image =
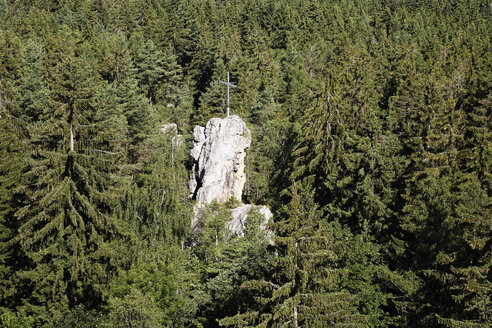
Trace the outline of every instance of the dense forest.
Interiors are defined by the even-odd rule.
[[[0,327],[490,327],[492,323],[492,131],[492,97],[491,4],[485,0],[41,0],[0,0]],[[225,226],[228,204],[213,204],[208,211],[202,235],[191,241],[190,228],[194,201],[189,198],[190,151],[193,127],[226,114],[226,88],[218,82],[225,79],[227,70],[237,87],[231,91],[231,111],[245,120],[254,137],[247,155],[247,179],[242,202],[268,205],[274,214],[268,229],[274,233],[275,242],[270,244],[256,214],[251,214],[244,237],[228,238]],[[158,128],[165,123],[176,123],[184,141],[179,146]]]

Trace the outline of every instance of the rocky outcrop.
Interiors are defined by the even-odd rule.
[[[177,124],[175,123],[164,123],[166,124],[162,124],[160,128],[161,132],[166,133],[168,132],[175,135],[177,134]]]
[[[233,209],[231,213],[232,218],[226,225],[231,235],[244,236],[245,227],[248,214],[252,208],[256,208],[259,212],[265,218],[261,226],[264,230],[268,227],[266,225],[270,219],[273,215],[268,207],[263,205],[258,205],[244,204]]]
[[[167,123],[160,126],[160,130],[162,133],[170,135],[171,137],[172,146],[175,147],[180,147],[182,144],[183,139],[182,135],[178,134],[177,124],[175,123]]]
[[[194,160],[193,167],[193,175],[190,182],[190,186],[191,196],[195,198],[199,207],[203,203],[211,203],[214,199],[221,203],[228,201],[231,197],[240,201],[242,196],[242,192],[246,179],[244,172],[246,149],[249,148],[251,141],[251,134],[245,123],[237,115],[232,115],[222,119],[218,118],[213,118],[207,123],[206,127],[196,126],[194,130],[194,146],[190,153]]]
[[[192,230],[200,226],[199,222],[205,204],[209,204],[214,201],[221,203],[227,202],[232,198],[241,201],[243,189],[246,181],[246,177],[244,172],[246,152],[251,143],[251,133],[239,116],[233,115],[224,118],[212,118],[205,127],[196,126],[194,130],[194,142],[191,154],[193,161],[192,176],[189,183],[192,198],[196,199],[196,204],[194,210],[195,216],[192,222]],[[231,210],[231,219],[226,225],[230,232],[229,236],[235,235],[244,236],[244,231],[248,214],[252,208],[257,208],[264,218],[261,226],[266,230],[268,221],[272,216],[271,211],[265,206],[242,204]]]

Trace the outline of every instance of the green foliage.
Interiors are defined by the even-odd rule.
[[[69,311],[60,321],[55,323],[54,326],[62,328],[68,328],[72,327],[81,328],[88,328],[99,327],[104,320],[104,316],[100,313],[95,310],[86,310],[82,304],[76,306]]]
[[[200,108],[193,120],[196,124],[203,125],[211,118],[215,116],[224,116],[227,112],[226,94],[227,90],[225,85],[221,84],[220,81],[226,81],[226,68],[222,59],[218,59],[214,69],[210,84],[204,93],[203,92],[200,98]]]
[[[209,320],[204,322],[204,326],[215,326],[217,320],[235,314],[240,310],[248,307],[253,301],[252,295],[248,290],[238,287],[244,282],[251,279],[264,279],[269,275],[273,267],[274,257],[268,249],[268,235],[264,229],[265,223],[265,217],[254,207],[249,211],[244,228],[244,236],[232,236],[228,234],[225,225],[230,219],[230,210],[221,204],[213,203],[206,209],[202,219],[203,223],[198,225],[194,228],[203,232],[197,237],[193,250],[200,258],[204,258],[204,267],[201,273],[204,290],[211,298],[202,311],[203,316]]]
[[[0,166],[0,192],[2,196],[0,199],[0,279],[2,287],[0,291],[3,306],[11,305],[16,303],[15,297],[11,298],[15,293],[15,288],[11,282],[11,277],[15,269],[14,264],[19,255],[17,249],[10,244],[9,241],[19,227],[19,223],[14,216],[19,207],[24,205],[25,199],[19,189],[19,183],[26,168],[26,163],[23,162],[23,157],[26,135],[24,122],[12,115],[14,111],[9,100],[4,98],[5,102],[0,109],[1,116],[0,123],[0,155],[2,159]]]
[[[276,264],[271,278],[250,280],[242,285],[255,295],[255,301],[250,309],[221,321],[222,324],[230,326],[253,326],[257,327],[270,326],[275,327],[324,326],[328,322],[334,325],[363,326],[367,321],[365,315],[357,311],[358,297],[347,290],[342,282],[349,273],[348,268],[338,265],[345,253],[344,245],[350,238],[350,234],[336,222],[328,223],[322,219],[322,213],[313,202],[313,195],[308,188],[298,191],[295,183],[292,188],[292,199],[290,203],[288,216],[275,222],[275,242]],[[357,283],[355,278],[352,283]]]
[[[217,260],[223,249],[227,244],[227,235],[226,222],[230,221],[232,217],[229,209],[225,206],[215,201],[206,206],[202,212],[201,216],[195,224],[194,230],[198,233],[194,237],[194,241],[197,245],[195,252],[200,258],[210,262],[213,259]]]
[[[110,310],[109,321],[109,327],[144,327],[155,328],[160,327],[159,312],[156,307],[155,302],[149,295],[142,293],[139,289],[131,288],[127,295],[121,298],[110,298],[109,301]]]
[[[32,39],[28,39],[23,53],[22,60],[23,62],[21,76],[17,84],[17,90],[16,94],[19,95],[17,103],[22,112],[17,114],[19,117],[29,122],[35,122],[40,120],[42,115],[46,113],[50,105],[49,102],[49,90],[42,71],[42,62],[44,54],[42,46],[39,42]]]
[[[163,324],[168,325],[172,323],[171,319],[179,304],[176,300],[177,296],[176,291],[178,287],[176,279],[173,272],[166,268],[162,264],[140,265],[136,264],[126,271],[120,271],[117,279],[114,280],[110,288],[110,295],[108,300],[109,308],[109,320],[110,326],[119,327],[123,327],[129,325],[132,327],[159,327]]]
[[[96,130],[103,125],[91,120],[94,114],[91,99],[98,86],[95,80],[89,76],[90,70],[83,58],[68,58],[58,65],[53,86],[57,91],[53,93],[53,100],[56,106],[49,115],[44,116],[43,125],[36,126],[31,132],[32,148],[26,155],[29,167],[25,176],[23,193],[27,200],[26,205],[19,208],[16,214],[21,224],[11,242],[21,251],[22,257],[13,279],[17,283],[22,283],[24,287],[17,290],[17,299],[30,299],[21,306],[28,313],[35,313],[40,323],[60,318],[71,303],[95,306],[101,298],[101,289],[112,269],[107,260],[113,256],[107,246],[110,236],[115,237],[116,230],[110,210],[115,196],[112,174],[116,169],[117,159],[112,153],[111,144],[106,143],[105,136],[110,130]]]
[[[204,1],[179,0],[63,1],[0,1],[0,304],[3,325],[50,326],[128,326],[152,326],[203,327],[260,325],[322,326],[475,327],[491,325],[491,201],[491,30],[490,7],[486,1],[348,1],[290,0]],[[250,212],[244,236],[231,236],[225,225],[235,204],[211,204],[198,223],[200,230],[191,230],[193,203],[188,197],[189,151],[194,123],[204,125],[211,117],[226,115],[226,88],[218,82],[225,79],[227,70],[238,87],[231,92],[231,112],[244,118],[254,137],[247,155],[245,201],[268,205],[274,211],[274,246],[267,242],[273,236],[259,228],[262,216]],[[177,122],[177,131],[161,133],[158,125]]]
[[[27,317],[23,316],[18,313],[14,314],[10,312],[5,312],[0,315],[0,327],[3,328],[29,328],[33,327],[34,320],[32,317],[28,316]]]
[[[156,47],[152,40],[148,40],[143,46],[136,56],[134,66],[134,72],[139,84],[145,95],[149,98],[151,102],[155,103],[156,99],[157,89],[160,84],[165,72],[164,68],[164,64],[161,57],[161,52]]]
[[[277,112],[276,116],[264,124],[258,132],[254,131],[251,150],[248,155],[247,168],[246,170],[248,178],[245,190],[246,197],[254,203],[266,203],[274,207],[281,206],[287,197],[282,191],[288,188],[290,173],[292,169],[291,165],[292,157],[292,148],[296,138],[296,125],[291,123],[287,118]]]

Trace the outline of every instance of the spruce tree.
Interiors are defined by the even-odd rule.
[[[205,92],[200,95],[200,109],[194,114],[193,120],[196,124],[205,125],[208,120],[215,116],[223,116],[226,112],[226,87],[220,83],[221,79],[223,82],[226,77],[226,70],[225,65],[222,59],[218,59],[215,66],[214,72],[210,80],[210,83]]]
[[[113,255],[109,248],[109,240],[117,236],[117,228],[111,213],[117,196],[114,174],[117,170],[118,159],[106,137],[111,131],[111,121],[104,125],[94,119],[95,109],[91,103],[99,84],[85,58],[65,54],[58,66],[52,84],[54,91],[52,95],[53,107],[43,118],[43,124],[31,137],[32,150],[28,155],[29,170],[25,175],[27,204],[15,213],[21,223],[18,233],[11,241],[19,247],[26,260],[13,277],[14,282],[23,288],[18,291],[23,304],[18,309],[23,312],[35,314],[38,325],[46,324],[62,315],[71,305],[84,304],[90,308],[100,306],[103,289],[111,275]]]
[[[165,73],[165,70],[161,51],[157,49],[153,41],[149,39],[145,42],[135,58],[134,63],[134,71],[136,79],[138,80],[138,84],[142,89],[146,97],[149,98],[150,102],[155,104],[157,100],[156,98]]]
[[[159,89],[157,98],[160,104],[162,104],[158,114],[162,122],[171,122],[176,123],[180,131],[186,131],[189,124],[190,117],[193,111],[193,101],[189,87],[187,82],[184,78],[182,69],[177,61],[177,57],[174,52],[174,48],[172,45],[168,45],[165,50],[163,57],[164,76],[163,77],[162,83]]]
[[[176,55],[175,55],[173,46],[169,44],[166,48],[162,58],[163,66],[163,82],[159,90],[159,98],[162,103],[166,105],[171,104],[176,105],[175,99],[179,85],[181,84],[183,78],[181,66],[178,64]]]
[[[2,160],[0,164],[0,276],[0,308],[13,308],[20,303],[15,296],[16,289],[20,287],[13,285],[11,278],[19,264],[23,259],[19,251],[18,247],[9,242],[16,234],[19,227],[19,223],[15,216],[16,211],[20,208],[25,205],[25,199],[21,191],[24,185],[22,183],[22,176],[26,169],[26,164],[23,160],[27,142],[27,131],[25,122],[11,114],[19,111],[11,109],[15,104],[4,93],[0,91],[0,117],[0,157]]]
[[[149,104],[149,99],[145,95],[138,87],[138,81],[133,74],[116,86],[116,98],[121,111],[125,118],[128,130],[127,138],[128,142],[129,162],[132,164],[141,163],[144,156],[148,153],[145,144],[149,137],[157,132],[156,128],[157,124],[155,110],[151,104]]]
[[[247,309],[254,301],[252,294],[246,288],[239,288],[243,282],[254,279],[266,279],[273,269],[274,257],[269,248],[269,232],[264,230],[265,218],[254,206],[248,213],[244,228],[244,236],[234,236],[230,234],[223,248],[217,253],[217,257],[209,259],[206,264],[206,269],[203,273],[203,281],[204,289],[211,298],[210,303],[202,312],[208,319],[207,326],[215,326],[217,321],[229,316],[233,316],[240,310]]]
[[[223,325],[262,327],[293,327],[310,326],[329,327],[346,326],[359,327],[364,325],[365,317],[357,312],[357,297],[341,286],[342,277],[348,273],[345,268],[338,265],[344,251],[343,245],[349,236],[336,221],[329,223],[323,220],[321,211],[313,201],[313,193],[307,187],[297,190],[297,184],[293,184],[288,216],[275,222],[275,247],[277,258],[272,280],[252,280],[244,283],[243,287],[257,294],[257,302],[249,310],[222,321]]]
[[[29,122],[34,122],[38,121],[49,105],[48,101],[50,93],[42,70],[44,51],[42,46],[39,41],[32,39],[28,39],[25,46],[22,56],[22,68],[19,79],[16,86],[17,102],[20,110],[19,117]]]
[[[302,59],[296,46],[295,41],[289,41],[287,44],[280,63],[281,67],[279,83],[279,93],[277,98],[281,104],[283,109],[288,115],[292,122],[293,121],[297,120],[302,114],[305,108],[310,102],[312,94],[313,81],[310,77],[303,64]]]

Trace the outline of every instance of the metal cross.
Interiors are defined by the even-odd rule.
[[[227,82],[221,81],[219,82],[226,85],[227,85],[227,116],[229,116],[229,87],[233,87],[236,88],[237,86],[230,83],[229,80],[229,72],[227,72]]]

